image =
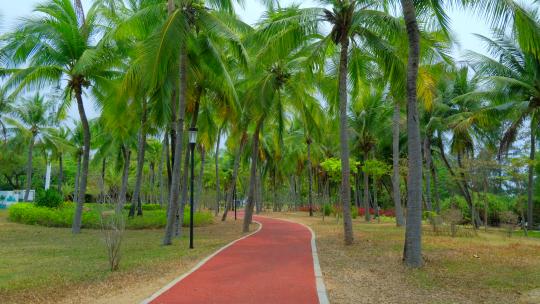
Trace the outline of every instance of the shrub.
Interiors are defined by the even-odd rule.
[[[61,205],[63,201],[63,197],[61,193],[56,190],[51,188],[52,189],[45,190],[41,190],[37,192],[35,203],[36,206],[52,208],[57,208]]]
[[[142,204],[142,210],[145,211],[149,211],[158,210],[162,209],[161,205],[157,204]],[[125,210],[129,210],[131,208],[131,204],[127,204],[123,206]]]
[[[355,219],[358,217],[358,209],[356,208],[352,208],[351,212],[351,216],[354,220]]]
[[[383,210],[385,209],[379,209],[379,215],[382,216],[391,217],[395,217],[395,211],[392,209]],[[358,208],[358,215],[363,216],[365,215],[365,208]],[[376,215],[377,213],[375,209],[374,208],[370,208],[369,211],[371,215]]]
[[[309,212],[309,206],[301,206],[297,209],[300,211],[305,212]],[[313,212],[317,212],[319,211],[319,207],[314,205],[312,207]]]
[[[457,235],[457,224],[461,222],[463,218],[463,216],[461,210],[454,208],[452,208],[447,210],[443,211],[441,215],[444,221],[450,224],[451,230],[451,236],[454,237]]]
[[[65,202],[58,208],[52,209],[52,208],[36,206],[28,203],[21,203],[15,204],[10,207],[8,217],[10,221],[26,224],[46,226],[49,227],[72,227],[74,204],[70,202]],[[127,218],[127,212],[123,213],[126,229],[159,229],[165,227],[166,223],[166,211],[162,209],[160,210],[154,210],[146,211],[143,216],[138,216],[134,218]],[[102,213],[114,210],[113,206],[105,205],[91,204],[91,207],[85,205],[82,216],[82,228],[100,229],[102,227],[101,222]],[[211,212],[195,212],[194,221],[194,226],[205,226],[213,223],[213,216]],[[183,226],[189,225],[189,212],[184,212]],[[190,210],[186,207],[186,211]]]
[[[323,212],[324,216],[330,216],[334,211],[334,209],[332,205],[328,203],[324,204],[323,208]]]

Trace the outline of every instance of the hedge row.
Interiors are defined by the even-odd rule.
[[[30,203],[19,203],[9,207],[9,220],[18,223],[51,227],[71,227],[74,214],[74,205],[71,203],[64,203],[60,208],[54,208],[40,207]],[[126,229],[157,229],[165,227],[166,223],[166,211],[162,209],[157,210],[148,210],[144,212],[143,216],[137,216],[133,218],[127,218],[127,212],[124,213],[126,220]],[[100,213],[110,211],[111,207],[98,206],[84,207],[82,218],[82,228],[99,229],[101,226],[101,218]],[[209,212],[196,212],[194,219],[194,226],[205,226],[213,223],[213,215]],[[189,225],[189,211],[184,214],[183,226]]]

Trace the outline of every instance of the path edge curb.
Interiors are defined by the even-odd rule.
[[[187,272],[178,277],[160,289],[149,297],[140,302],[140,304],[148,304],[155,299],[181,281],[197,270],[205,264],[211,259],[215,256],[229,247],[240,241],[249,237],[257,233],[262,229],[263,225],[262,223],[254,220],[252,221],[259,225],[256,230],[242,237],[232,241],[219,249],[202,260]]]
[[[312,256],[313,260],[315,277],[316,281],[316,286],[319,304],[330,304],[320,265],[317,251],[316,240],[316,235],[312,228],[305,224],[294,221],[287,219],[280,218],[266,217],[268,218],[281,220],[301,225],[308,229],[311,233],[311,240]]]

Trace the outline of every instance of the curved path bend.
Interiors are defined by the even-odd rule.
[[[182,303],[199,304],[209,303],[216,304],[244,303],[267,304],[306,304],[317,303],[326,304],[328,301],[317,257],[314,234],[307,226],[287,221],[258,216],[254,216],[254,220],[260,224],[259,230],[226,246],[199,264],[191,271],[172,282],[143,303],[162,304],[178,304]]]

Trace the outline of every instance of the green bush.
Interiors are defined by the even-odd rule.
[[[333,212],[333,208],[334,210],[333,206],[327,203],[328,204],[324,204],[323,209],[323,214],[326,216],[330,216]]]
[[[354,220],[355,219],[358,217],[358,208],[354,207],[352,207],[351,210],[351,216]]]
[[[488,193],[487,195],[488,211],[488,222],[491,224],[498,224],[500,220],[499,215],[504,212],[510,211],[515,212],[516,208],[517,199],[507,196]],[[441,203],[441,209],[444,210],[450,209],[452,205],[461,211],[466,221],[470,221],[471,213],[466,201],[461,195],[457,195],[444,199]],[[475,193],[473,199],[476,211],[483,217],[484,211],[485,198],[483,195],[479,195]]]
[[[46,207],[51,208],[55,208],[59,207],[62,203],[63,202],[63,198],[62,194],[55,189],[50,188],[52,189],[45,190],[41,190],[37,192],[36,198],[35,202],[36,206]]]
[[[143,211],[147,211],[160,210],[162,209],[161,205],[157,204],[142,204],[142,207]],[[125,210],[129,210],[131,208],[131,204],[126,204],[124,207]]]
[[[36,206],[29,203],[20,203],[12,205],[9,209],[9,220],[18,223],[51,227],[71,227],[74,214],[74,204],[70,202],[65,202],[58,208],[52,209],[52,208]],[[161,209],[159,210],[151,210],[145,211],[143,216],[139,216],[132,218],[127,218],[127,212],[124,213],[126,229],[159,229],[165,227],[166,223],[166,211]],[[89,206],[85,204],[82,216],[82,224],[83,228],[98,229],[101,227],[101,218],[100,213],[114,210],[112,206],[93,204]],[[205,226],[213,223],[213,215],[209,212],[195,212],[194,221],[194,226]],[[183,226],[189,225],[189,212],[185,212],[183,222]]]

